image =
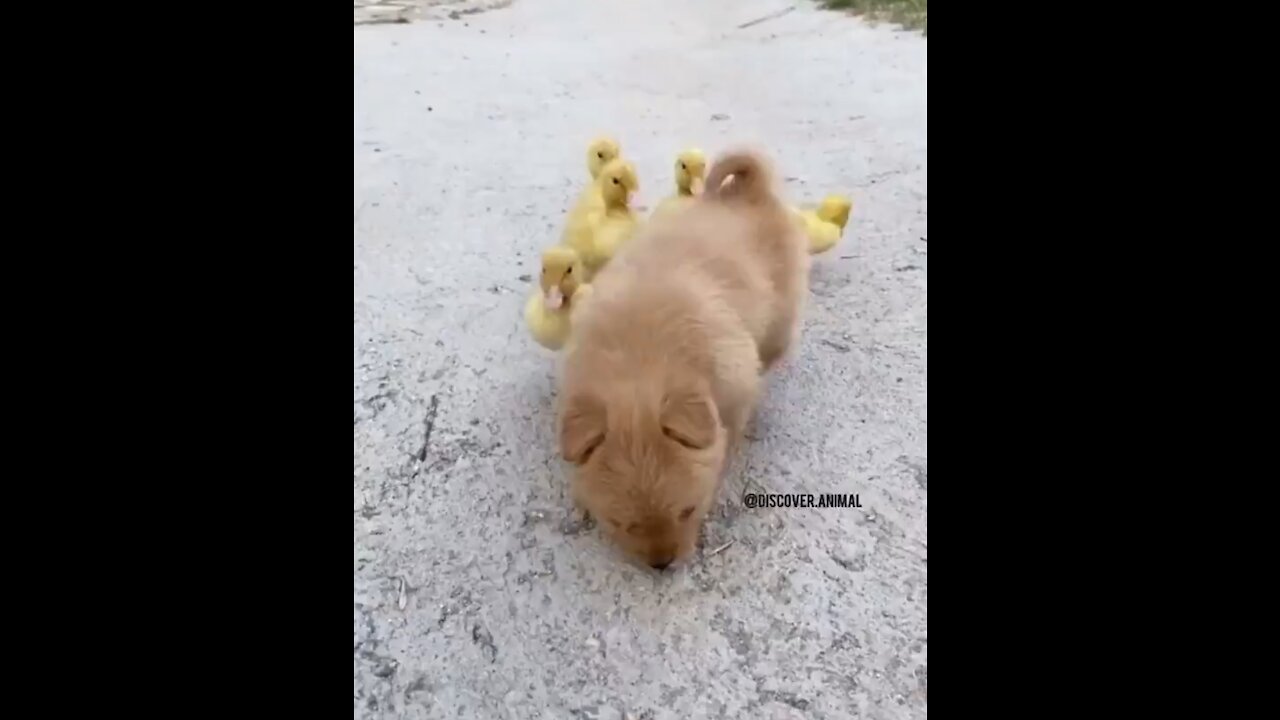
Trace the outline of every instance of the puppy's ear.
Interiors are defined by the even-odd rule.
[[[562,456],[565,460],[575,464],[583,464],[593,451],[602,443],[604,438],[606,417],[603,405],[595,398],[583,394],[569,397],[562,409],[560,421],[560,447]]]
[[[708,393],[691,390],[670,392],[663,400],[660,419],[664,434],[682,445],[694,449],[705,449],[711,447],[715,441],[719,420],[717,411]]]

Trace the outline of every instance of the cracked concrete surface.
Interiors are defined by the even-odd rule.
[[[355,27],[354,360],[354,708],[356,718],[924,718],[927,711],[927,40],[800,3],[791,12],[739,29],[794,3],[762,0],[607,2],[520,0],[508,7],[453,20]],[[554,439],[554,358],[529,339],[520,319],[540,248],[557,241],[565,208],[584,181],[583,145],[600,131],[614,133],[639,169],[648,205],[670,192],[674,153],[693,143],[712,153],[745,140],[769,147],[794,201],[817,200],[825,191],[848,191],[857,203],[844,241],[815,264],[811,304],[797,355],[772,378],[751,439],[729,473],[698,557],[662,575],[625,561],[571,506]],[[863,509],[747,509],[739,498],[746,492],[858,492]]]

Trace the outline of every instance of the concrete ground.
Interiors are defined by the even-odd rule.
[[[444,20],[355,27],[354,362],[354,710],[356,718],[922,718],[927,716],[927,40],[798,2],[792,12],[743,28],[742,24],[791,6],[789,0],[516,1],[508,7]],[[688,144],[714,152],[746,140],[770,148],[794,201],[816,200],[826,191],[848,191],[857,203],[845,240],[815,264],[811,305],[798,353],[772,377],[750,442],[730,472],[698,557],[664,575],[629,563],[572,510],[554,437],[554,357],[531,342],[520,318],[541,247],[557,242],[566,206],[585,180],[584,144],[601,131],[615,134],[640,171],[646,205],[671,192],[673,155]],[[748,509],[740,498],[746,491],[859,493],[863,509]]]

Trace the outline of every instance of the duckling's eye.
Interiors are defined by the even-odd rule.
[[[618,179],[617,178],[613,178],[612,181],[612,183],[616,185],[620,184]]]
[[[571,275],[572,273],[572,267],[571,267],[566,270],[566,275]]]
[[[683,170],[687,170],[687,168],[686,164],[682,162],[681,164],[680,162],[680,169]]]
[[[599,159],[603,159],[604,157],[604,152],[602,151],[598,152],[597,151],[597,156]]]
[[[679,518],[682,521],[688,520],[691,516],[695,509],[695,506],[689,506],[680,513]]]

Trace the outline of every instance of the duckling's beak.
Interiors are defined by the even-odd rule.
[[[691,194],[695,196],[700,196],[704,190],[704,180],[700,177],[696,177],[691,178],[690,187]]]
[[[555,285],[548,289],[544,296],[544,302],[547,308],[553,310],[559,309],[563,305],[564,299],[563,292],[559,286]]]

